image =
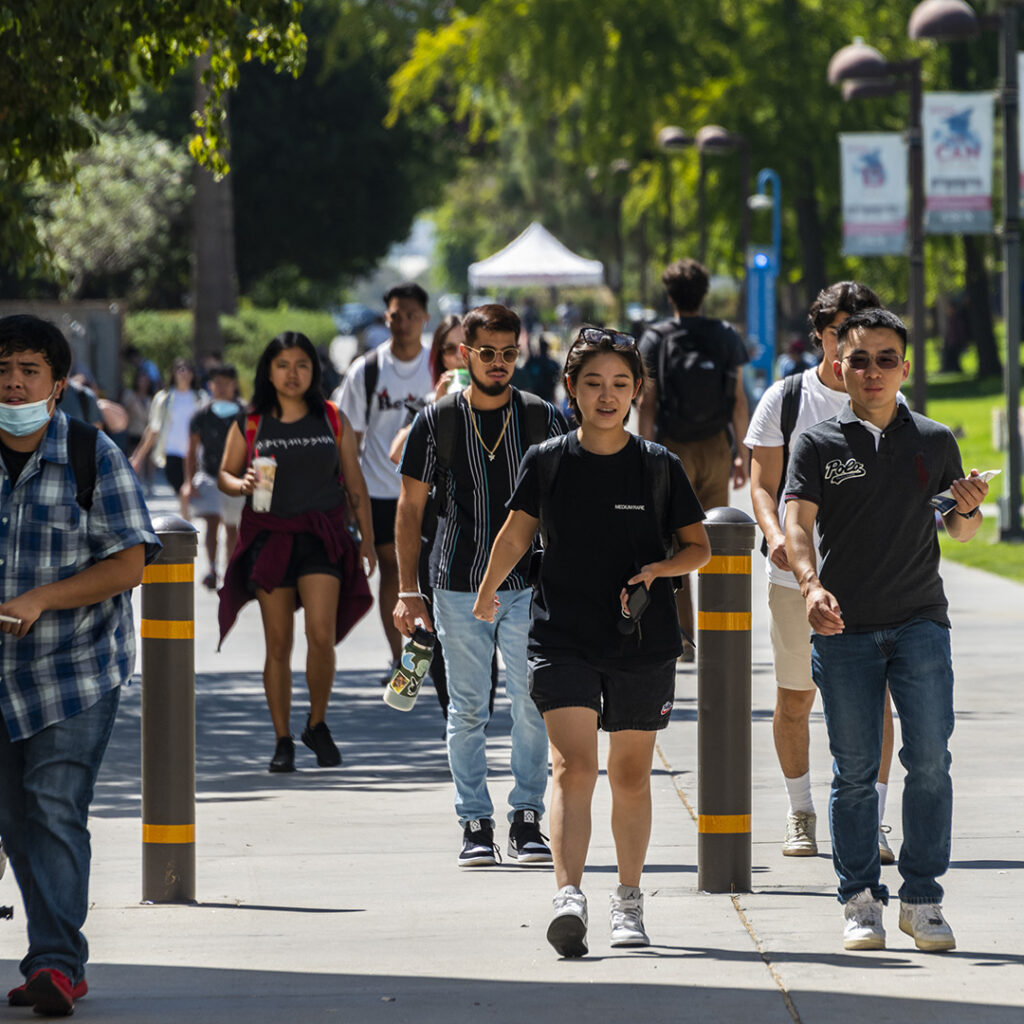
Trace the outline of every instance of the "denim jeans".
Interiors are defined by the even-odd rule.
[[[120,689],[115,688],[86,710],[25,739],[13,742],[0,718],[0,830],[13,872],[23,895],[30,948],[19,966],[25,978],[42,968],[56,968],[76,984],[83,978],[89,949],[81,930],[87,915],[91,851],[87,820],[97,775],[110,736],[119,703]]]
[[[542,815],[548,771],[548,746],[545,725],[529,694],[527,670],[527,642],[530,620],[531,589],[499,592],[500,607],[492,624],[475,619],[472,613],[476,593],[434,589],[435,626],[444,652],[450,701],[447,731],[448,758],[456,790],[455,807],[460,823],[493,817],[493,805],[487,788],[487,765],[484,729],[488,721],[492,655],[496,646],[505,662],[505,688],[511,704],[512,723],[510,768],[515,782],[508,799],[512,811],[530,809]]]
[[[888,630],[867,633],[812,637],[812,674],[822,698],[834,768],[829,810],[834,865],[839,881],[839,899],[842,904],[867,887],[880,900],[888,901],[888,888],[880,883],[876,783],[880,760],[886,682],[900,718],[902,745],[898,755],[906,771],[902,808],[903,838],[899,859],[902,903],[941,903],[943,891],[936,879],[947,871],[950,855],[952,796],[948,742],[953,730],[953,677],[948,629],[930,620],[915,619]]]

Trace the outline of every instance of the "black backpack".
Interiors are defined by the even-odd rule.
[[[700,317],[687,317],[648,328],[661,338],[656,369],[658,438],[681,442],[699,441],[712,437],[724,430],[731,422],[736,392],[737,370],[731,365],[732,347],[732,328],[723,321]]]
[[[435,484],[425,509],[421,537],[432,538],[436,531],[437,517],[446,511],[440,507],[440,495],[445,489],[445,479],[450,470],[455,448],[459,424],[459,418],[456,404],[458,391],[444,396],[435,403],[437,416],[435,442],[437,471],[435,475]],[[550,410],[549,404],[534,394],[516,389],[511,401],[518,399],[524,412],[526,441],[528,446],[539,444],[548,438]]]

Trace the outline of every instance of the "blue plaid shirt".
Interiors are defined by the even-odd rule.
[[[56,411],[37,450],[32,454],[13,487],[7,469],[0,458],[0,595],[7,601],[33,588],[74,575],[93,564],[140,543],[146,544],[146,563],[153,561],[160,549],[139,484],[124,455],[104,433],[98,434],[96,446],[97,469],[92,508],[88,513],[76,504],[74,476],[68,453],[68,430],[66,414]],[[20,740],[79,713],[130,678],[135,665],[135,640],[130,591],[95,604],[73,609],[44,612],[23,639],[0,633],[0,709],[11,740]]]

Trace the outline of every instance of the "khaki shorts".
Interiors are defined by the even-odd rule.
[[[219,516],[224,525],[238,527],[241,515],[245,502],[245,498],[229,496],[220,491],[214,478],[202,472],[197,472],[192,481],[193,493],[190,505],[190,513],[196,517]]]
[[[732,472],[732,451],[727,432],[723,432],[705,440],[690,442],[679,442],[668,438],[661,440],[665,447],[679,458],[696,496],[705,512],[713,508],[729,506],[729,490]]]
[[[769,582],[768,601],[770,616],[770,638],[773,654],[777,686],[781,688],[806,691],[815,689],[811,673],[811,656],[810,627],[808,622],[805,601],[799,590]]]

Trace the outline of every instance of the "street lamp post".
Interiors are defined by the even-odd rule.
[[[914,8],[908,23],[908,34],[913,39],[946,40],[974,36],[981,27],[993,28],[999,32],[1000,100],[1003,134],[1003,218],[1001,230],[1003,257],[1003,278],[1002,299],[1006,346],[1004,369],[1004,387],[1007,421],[1007,446],[1006,475],[999,511],[1000,540],[1024,541],[1024,529],[1021,522],[1021,436],[1019,422],[1021,378],[1020,369],[1021,305],[1020,172],[1018,126],[1019,99],[1017,64],[1018,15],[1016,2],[1004,2],[999,14],[979,17],[964,0],[925,0]]]
[[[665,265],[669,264],[672,260],[673,229],[672,206],[672,176],[669,158],[694,145],[694,138],[679,127],[670,125],[663,128],[658,132],[657,138],[658,146],[666,154],[665,169],[665,192],[666,204],[665,227]]]
[[[746,269],[746,331],[748,343],[753,346],[751,366],[755,376],[755,393],[760,386],[760,393],[771,383],[775,356],[776,339],[777,281],[781,264],[781,189],[779,175],[771,168],[764,168],[757,175],[757,192],[746,199],[748,210],[771,209],[771,243],[767,250],[751,243],[745,253]]]
[[[909,255],[909,295],[913,363],[912,402],[915,411],[924,415],[926,410],[927,392],[924,296],[924,188],[923,151],[921,127],[922,95],[920,61],[916,59],[893,62],[888,61],[875,49],[858,38],[832,56],[828,69],[828,81],[834,85],[841,83],[844,100],[888,94],[895,91],[908,91],[910,100],[910,114],[906,134],[908,146],[908,174],[910,194]]]

